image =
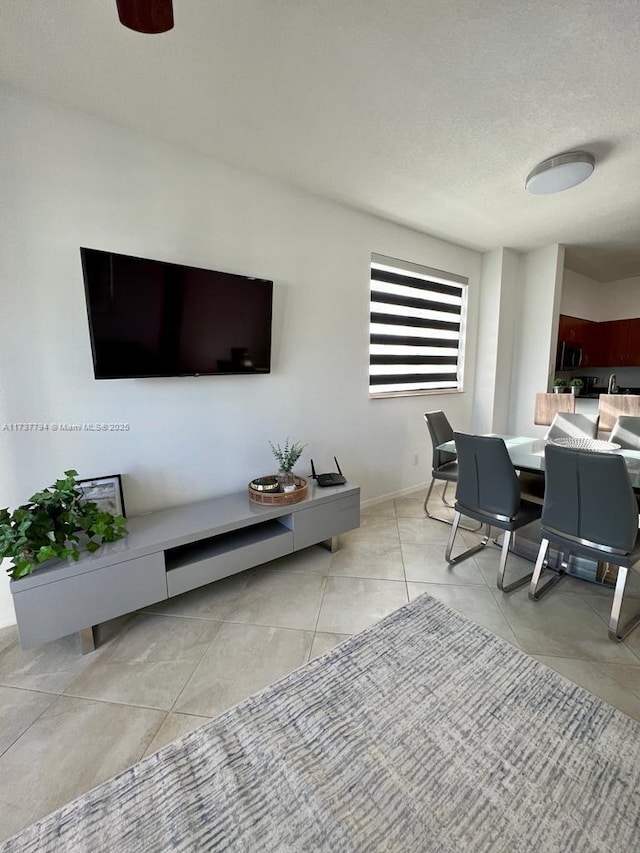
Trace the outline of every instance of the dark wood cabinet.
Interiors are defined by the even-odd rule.
[[[601,350],[603,358],[602,365],[615,367],[622,366],[627,364],[627,349],[629,325],[629,320],[618,320],[616,321],[607,321],[599,324],[601,336]]]
[[[562,342],[567,347],[579,349],[580,362],[575,367],[600,367],[640,366],[640,318],[600,322],[596,322],[560,314],[558,335],[559,355]],[[559,359],[555,368],[560,369]]]
[[[558,357],[556,368],[561,369],[560,359],[561,355],[561,345],[565,343],[565,349],[569,347],[578,351],[573,360],[575,361],[574,367],[581,367],[595,366],[601,363],[600,346],[600,338],[598,332],[599,323],[592,321],[567,315],[560,315],[559,322],[558,343],[559,341]]]
[[[640,318],[635,318],[628,321],[629,325],[627,344],[627,360],[626,364],[632,366],[640,366]]]

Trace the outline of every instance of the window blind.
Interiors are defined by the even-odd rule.
[[[369,397],[425,392],[448,389],[461,390],[467,280],[459,276],[374,255],[371,264],[369,389]]]

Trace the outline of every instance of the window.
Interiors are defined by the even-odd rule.
[[[468,278],[374,254],[371,264],[369,397],[379,397],[426,393],[443,390],[462,390],[465,321]]]

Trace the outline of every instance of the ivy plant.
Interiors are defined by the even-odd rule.
[[[68,470],[55,483],[30,497],[28,502],[10,513],[8,509],[0,509],[0,559],[9,558],[13,564],[7,571],[12,579],[19,579],[33,572],[39,565],[53,558],[78,560],[83,548],[90,552],[95,552],[103,542],[114,542],[126,535],[125,518],[102,511],[95,502],[85,500],[82,491],[78,488],[76,470]]]

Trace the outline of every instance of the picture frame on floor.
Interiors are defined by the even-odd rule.
[[[78,480],[77,484],[85,501],[94,501],[100,509],[113,515],[120,515],[126,518],[121,474],[113,474],[102,477]]]

